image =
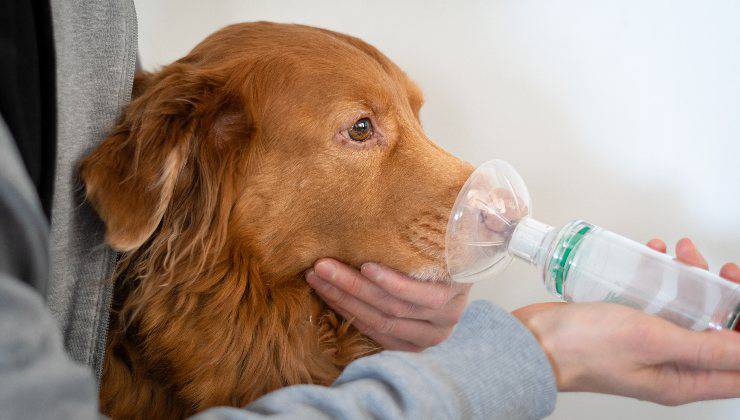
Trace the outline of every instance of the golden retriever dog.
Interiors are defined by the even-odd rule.
[[[87,198],[106,225],[106,243],[122,253],[117,274],[100,398],[102,411],[114,418],[179,418],[216,405],[242,406],[272,390],[292,384],[330,384],[350,361],[378,350],[378,346],[339,317],[312,292],[302,275],[320,257],[332,257],[356,266],[374,260],[426,281],[444,280],[444,236],[450,208],[473,167],[443,151],[426,136],[418,117],[423,98],[418,87],[381,52],[357,38],[313,27],[261,22],[231,25],[211,35],[181,59],[156,72],[137,74],[133,98],[109,136],[80,163]]]

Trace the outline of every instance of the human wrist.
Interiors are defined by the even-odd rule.
[[[532,334],[536,338],[544,353],[547,357],[555,377],[558,391],[562,392],[581,391],[587,391],[587,374],[582,363],[571,363],[567,361],[579,359],[581,341],[574,337],[563,337],[562,330],[559,325],[560,321],[553,310],[560,306],[560,303],[546,303],[531,305],[511,312]]]

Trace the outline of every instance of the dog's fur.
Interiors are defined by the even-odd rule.
[[[377,351],[377,346],[326,307],[303,280],[303,273],[319,257],[330,256],[356,266],[365,261],[379,261],[429,281],[443,277],[443,238],[449,210],[471,167],[441,150],[424,135],[418,116],[423,101],[419,90],[398,67],[376,49],[358,39],[318,28],[260,22],[232,25],[214,33],[183,58],[157,72],[137,74],[133,99],[109,137],[80,164],[87,197],[106,225],[106,242],[124,253],[118,270],[100,398],[102,411],[116,418],[168,418],[185,416],[214,405],[242,406],[275,388],[298,383],[329,384],[352,359]],[[374,135],[362,144],[349,138],[346,129],[363,116],[372,119]]]

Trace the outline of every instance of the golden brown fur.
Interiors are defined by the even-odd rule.
[[[115,418],[178,418],[214,405],[242,406],[273,389],[296,383],[329,384],[351,360],[377,350],[376,345],[338,317],[311,292],[301,275],[316,259],[327,255],[357,266],[372,259],[427,279],[437,279],[443,271],[442,254],[444,229],[450,206],[471,168],[443,151],[425,137],[417,116],[422,103],[419,89],[387,57],[358,39],[317,28],[259,22],[233,25],[214,33],[182,59],[155,72],[137,75],[133,99],[109,137],[80,164],[87,195],[106,225],[106,241],[124,254],[119,267],[100,398],[103,411]],[[363,144],[346,137],[346,129],[360,117],[372,118],[375,134]]]

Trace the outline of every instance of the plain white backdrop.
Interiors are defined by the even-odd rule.
[[[699,1],[417,1],[338,1],[137,0],[140,53],[144,69],[151,70],[180,58],[208,34],[233,22],[260,20],[309,24],[355,35],[378,47],[418,82],[426,96],[421,119],[429,136],[448,150],[476,165],[494,157],[508,160],[521,172],[531,190],[536,218],[554,225],[579,217],[643,242],[657,235],[672,244],[684,235],[694,239],[716,271],[723,261],[740,261],[740,2],[731,0]],[[678,407],[663,407],[630,399],[589,394],[560,394],[553,419],[740,419],[740,400],[704,402]],[[509,309],[548,299],[537,273],[522,264],[513,264],[505,274],[473,288],[473,298],[489,299]]]

